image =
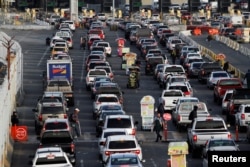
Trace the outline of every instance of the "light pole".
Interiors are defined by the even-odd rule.
[[[112,5],[112,17],[115,18],[115,0],[113,0]]]

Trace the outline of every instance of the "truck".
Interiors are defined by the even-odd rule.
[[[221,71],[223,70],[218,62],[204,62],[206,63],[202,63],[200,67],[200,69],[198,73],[198,81],[204,84],[207,82],[207,79],[212,71]]]
[[[229,78],[225,79],[222,79],[218,80],[218,81],[215,86],[214,89],[213,97],[213,101],[219,105],[222,103],[222,100],[224,96],[226,91],[230,89],[232,89],[243,88],[242,81],[238,78]]]
[[[70,106],[74,106],[74,100],[73,85],[72,62],[70,59],[60,60],[53,60],[49,59],[51,60],[47,60],[47,69],[43,74],[43,86],[45,91],[53,92],[54,91],[59,91],[63,92],[64,96],[68,99],[68,105]]]
[[[175,102],[181,97],[184,97],[184,95],[182,91],[180,90],[163,90],[160,97],[159,98],[159,104],[162,104],[164,108],[164,111],[172,113],[172,112],[175,108],[176,106]]]
[[[233,125],[235,124],[235,115],[239,108],[241,104],[250,104],[250,89],[246,88],[243,88],[239,89],[234,89],[229,101],[228,106],[227,104],[226,117],[227,122]]]
[[[138,38],[143,37],[153,38],[153,34],[151,29],[147,28],[140,28],[138,29],[137,30],[136,35],[136,39],[140,39]]]
[[[191,128],[188,128],[187,137],[187,139],[189,147],[189,152],[192,152],[192,156],[193,158],[202,156],[202,150],[209,139],[231,139],[231,135],[223,118],[219,117],[209,117],[211,116],[207,117],[195,118],[192,125],[191,124]]]

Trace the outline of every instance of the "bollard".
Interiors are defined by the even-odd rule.
[[[236,125],[236,129],[235,134],[236,138],[235,141],[239,141],[239,134],[238,125]]]

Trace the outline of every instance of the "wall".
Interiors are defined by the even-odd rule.
[[[11,138],[10,137],[10,131],[11,123],[10,118],[13,111],[15,110],[17,102],[17,97],[22,94],[23,94],[22,88],[23,78],[22,74],[23,72],[23,59],[22,50],[18,42],[13,41],[13,45],[11,48],[11,52],[12,52],[10,61],[11,63],[9,70],[7,69],[7,74],[6,74],[3,82],[0,86],[0,121],[1,125],[0,136],[0,166],[3,167],[10,167],[10,163],[13,150],[13,142]],[[0,46],[0,61],[5,64],[7,65],[6,57],[7,53],[7,49],[1,43]],[[4,32],[0,32],[0,40],[5,42],[5,41],[10,39],[10,37],[6,34]],[[8,82],[8,71],[11,71],[10,72],[10,79]]]

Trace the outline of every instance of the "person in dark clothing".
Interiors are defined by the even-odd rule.
[[[86,44],[86,38],[82,37],[81,37],[80,41],[81,45],[80,43],[81,46],[80,47],[84,49],[82,50],[85,50]]]
[[[230,62],[226,61],[223,66],[223,70],[227,72],[228,72],[229,64],[229,63]]]
[[[16,111],[14,111],[11,117],[11,120],[12,126],[17,126],[19,123],[19,119]]]
[[[175,64],[177,55],[176,56],[176,52],[174,48],[171,53],[172,63],[173,64]]]
[[[72,116],[72,118],[71,125],[74,131],[75,136],[73,137],[76,138],[81,136],[80,122],[78,116],[78,115],[80,111],[78,108],[75,108],[74,112]]]
[[[157,109],[157,113],[160,113],[161,117],[163,116],[164,112],[164,105],[161,103],[160,103]]]
[[[194,109],[190,112],[189,116],[189,120],[193,121],[191,122],[191,126],[192,126],[195,119],[196,117],[197,119],[197,113],[198,107],[196,105],[192,108]]]
[[[245,75],[244,80],[246,80],[247,84],[247,88],[250,89],[250,69],[248,69],[247,73]]]
[[[207,37],[207,41],[209,42],[209,46],[211,46],[211,42],[213,39],[213,35],[209,34]]]
[[[157,113],[157,115],[155,119],[153,125],[154,123],[154,128],[153,129],[156,133],[156,138],[155,142],[159,142],[157,141],[162,139],[162,137],[160,133],[162,131],[163,125],[163,121],[160,113]]]

